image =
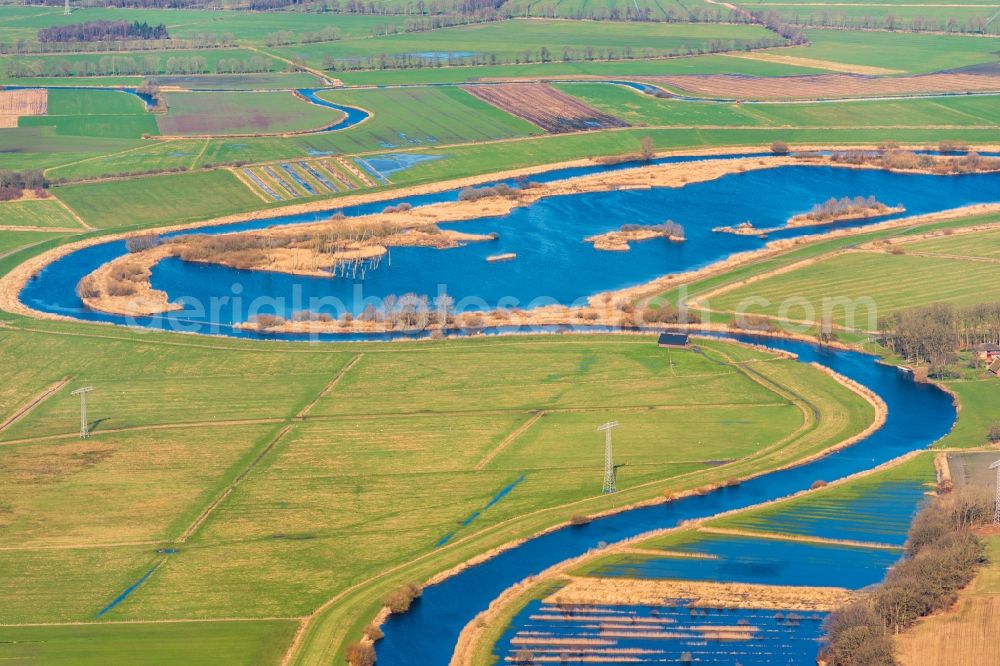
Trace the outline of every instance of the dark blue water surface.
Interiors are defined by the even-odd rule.
[[[614,191],[549,197],[504,216],[443,225],[474,233],[498,232],[499,239],[447,250],[396,247],[377,270],[367,272],[365,280],[296,276],[166,260],[153,269],[152,284],[186,306],[184,310],[128,322],[134,325],[207,333],[254,335],[246,332],[235,333],[228,327],[262,313],[288,317],[300,310],[360,313],[370,300],[411,292],[432,297],[445,291],[457,300],[459,309],[490,309],[496,306],[530,308],[553,303],[575,304],[595,293],[637,285],[663,275],[701,268],[736,253],[762,247],[767,241],[759,238],[711,232],[712,227],[750,221],[759,227],[772,227],[830,197],[873,195],[889,205],[904,204],[909,215],[998,200],[1000,173],[957,176],[914,175],[830,167],[788,166],[729,175],[716,180],[674,188]],[[24,302],[35,309],[92,320],[126,323],[123,317],[93,312],[84,307],[74,291],[81,277],[126,251],[122,242],[112,242],[75,252],[46,267],[22,292]],[[684,226],[688,241],[674,244],[660,239],[634,243],[630,252],[600,252],[582,240],[587,236],[615,229],[626,223],[653,224],[670,218]],[[201,229],[198,233],[220,233],[321,220],[330,214],[326,211]],[[457,190],[349,207],[344,213],[358,215],[379,211],[387,204],[405,201],[418,206],[457,198]],[[532,178],[543,182],[636,165],[632,164],[554,170]],[[818,233],[816,229],[799,228],[772,233],[771,239]],[[487,256],[507,252],[518,254],[515,261],[488,264]],[[705,158],[676,156],[656,162],[679,162]],[[847,224],[861,226],[893,217]]]
[[[745,666],[806,663],[816,654],[824,614],[769,610],[693,608],[683,600],[676,600],[671,605],[662,607],[628,606],[596,606],[564,608],[533,600],[515,618],[511,628],[500,639],[497,653],[501,658],[514,657],[520,649],[528,649],[538,658],[546,658],[560,664],[600,663],[597,659],[604,657],[611,663],[620,663],[622,659],[639,663],[663,663],[678,664],[685,657],[698,664],[741,664]],[[711,634],[712,629],[728,631],[730,637],[722,640]]]
[[[385,638],[376,645],[380,665],[447,665],[460,629],[508,587],[551,566],[606,543],[611,543],[655,530],[673,527],[687,520],[711,516],[726,511],[743,508],[807,489],[815,479],[833,480],[868,469],[913,450],[925,448],[950,430],[957,415],[950,396],[935,387],[915,383],[891,367],[876,363],[872,356],[854,352],[825,350],[803,342],[776,339],[767,341],[768,346],[796,353],[802,362],[817,362],[870,388],[884,400],[889,410],[884,427],[854,445],[804,465],[769,473],[735,486],[722,488],[704,495],[683,498],[664,504],[634,509],[593,521],[587,525],[565,528],[542,535],[426,589],[421,599],[405,614],[391,616],[384,626]],[[814,566],[813,584],[822,586],[827,579],[829,566]],[[789,577],[778,571],[771,583],[790,584]],[[794,580],[800,582],[811,577],[798,572]],[[904,509],[913,512],[917,500]]]
[[[670,547],[666,550],[712,555],[712,559],[673,556],[629,555],[625,561],[617,558],[588,573],[599,577],[615,577],[740,582],[753,584],[809,586],[817,585],[859,589],[880,581],[886,570],[901,556],[898,550],[872,548],[706,533],[697,533],[695,541]],[[821,583],[816,580],[817,569],[826,571]]]

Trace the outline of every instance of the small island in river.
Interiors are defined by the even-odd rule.
[[[628,224],[624,225],[618,230],[588,237],[584,241],[594,244],[594,249],[608,251],[627,251],[631,249],[629,243],[631,241],[639,241],[657,238],[663,238],[675,242],[683,242],[685,238],[683,226],[669,220],[661,224],[648,225]]]

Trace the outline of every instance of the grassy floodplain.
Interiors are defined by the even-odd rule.
[[[795,363],[727,344],[706,342],[704,354],[656,349],[650,337],[519,338],[437,343],[323,347],[203,340],[109,330],[93,338],[92,327],[15,319],[1,330],[4,380],[0,404],[5,415],[46,387],[69,376],[70,383],[0,435],[0,460],[15,492],[6,498],[1,538],[19,549],[2,553],[7,573],[5,619],[20,622],[86,620],[162,560],[150,578],[104,618],[138,620],[228,617],[295,617],[308,613],[339,589],[429,552],[451,532],[453,542],[427,565],[451,564],[487,544],[568,516],[567,502],[595,510],[608,502],[599,496],[601,446],[581,447],[593,424],[616,414],[628,429],[627,466],[620,471],[621,501],[756,469],[814,451],[858,430],[872,417],[868,405],[824,375]],[[67,390],[83,381],[98,387],[90,402],[95,435],[82,442],[74,436],[76,402]],[[523,475],[523,481],[503,500],[464,527],[462,521]],[[287,629],[258,622],[267,650],[287,642]],[[804,425],[800,400],[823,404],[824,426]],[[156,627],[174,651],[192,625],[170,625]],[[204,523],[197,517],[237,479],[241,481]],[[351,602],[333,626],[365,616]],[[55,645],[79,638],[58,628],[52,634]],[[549,510],[523,524],[517,517],[539,509]],[[25,635],[20,628],[3,628],[3,639]],[[367,613],[378,592],[359,597]],[[766,443],[782,438],[788,446],[770,451]],[[122,628],[115,642],[136,636]],[[162,547],[178,548],[169,557],[157,553]],[[53,593],[74,601],[55,605]],[[309,419],[294,420],[308,407]]]
[[[796,320],[808,315],[807,303],[817,313],[823,313],[822,299],[843,297],[858,303],[865,298],[878,317],[895,311],[928,303],[944,302],[962,306],[990,302],[1000,285],[1000,273],[995,262],[980,260],[979,256],[961,256],[961,246],[981,234],[974,232],[930,241],[930,247],[947,249],[954,241],[957,249],[946,256],[907,252],[911,243],[897,243],[903,252],[897,255],[880,248],[860,249],[825,257],[816,262],[787,273],[766,278],[751,285],[724,292],[711,299],[711,308],[723,311],[735,311],[750,297],[767,299],[768,304],[752,309],[756,313],[778,316],[783,302],[794,296],[804,299],[803,306],[785,315]],[[851,311],[846,306],[832,309],[833,321],[839,324],[850,324]],[[995,232],[987,232],[980,240],[985,252],[990,252],[999,237]],[[863,308],[855,312],[861,319],[853,325],[864,327],[870,319]],[[996,215],[982,219],[989,224],[998,220]],[[927,243],[913,243],[918,247],[927,247]]]

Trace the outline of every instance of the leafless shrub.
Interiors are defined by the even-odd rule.
[[[351,666],[374,666],[376,657],[374,648],[369,642],[357,642],[348,646],[345,652],[347,663]]]
[[[420,597],[422,593],[422,588],[413,582],[388,594],[384,600],[385,606],[389,609],[391,613],[404,613],[410,608],[414,600]]]

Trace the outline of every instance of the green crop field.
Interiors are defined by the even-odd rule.
[[[80,666],[101,666],[108,663],[109,656],[151,666],[170,666],[180,663],[196,666],[216,664],[223,654],[226,662],[237,666],[255,666],[279,661],[296,628],[295,621],[270,620],[209,623],[194,622],[161,624],[141,623],[48,627],[0,627],[0,658],[13,663],[71,663]]]
[[[915,127],[940,126],[951,127],[1000,125],[1000,96],[930,99],[782,104],[778,103],[703,103],[656,98],[625,87],[602,84],[572,83],[558,86],[566,92],[605,112],[614,114],[633,124],[688,126],[775,127],[805,128],[886,126],[891,118],[891,127]]]
[[[169,112],[157,116],[157,124],[164,135],[215,135],[238,134],[267,134],[315,130],[335,123],[344,117],[342,112],[310,103],[288,92],[239,92],[235,93],[169,93],[164,96]]]
[[[68,228],[81,228],[79,223],[66,208],[53,198],[45,200],[20,200],[0,203],[0,226],[41,227]]]
[[[355,128],[320,137],[310,137],[309,142],[312,147],[348,153],[376,151],[383,149],[475,142],[523,136],[543,133],[537,126],[503,112],[458,88],[416,88],[412,89],[362,90],[325,92],[320,96],[334,103],[360,107],[372,113],[373,117]]]
[[[989,302],[1000,287],[1000,273],[995,264],[959,259],[885,254],[878,252],[850,252],[825,259],[797,270],[768,278],[750,285],[725,292],[711,299],[711,309],[723,311],[741,311],[819,323],[828,314],[835,323],[870,330],[877,318],[898,310],[927,303],[942,302],[965,305]]]
[[[131,228],[199,220],[227,214],[231,212],[259,207],[263,202],[256,196],[228,170],[151,177],[58,187],[53,193],[91,225],[100,228],[126,227]]]
[[[963,448],[982,447],[988,442],[988,434],[992,426],[1000,422],[1000,403],[997,399],[997,379],[992,377],[973,379],[965,379],[946,382],[948,389],[956,394],[962,407],[962,411],[954,429],[939,442],[941,448],[955,447]]]
[[[54,238],[59,238],[64,236],[55,232],[25,231],[20,231],[2,230],[0,233],[0,260],[7,257],[22,249],[43,243]],[[0,214],[4,209],[0,207]],[[10,204],[2,204],[1,206],[6,206]]]
[[[904,247],[910,254],[923,254],[970,258],[1000,259],[1000,229],[953,235],[943,235],[932,239],[915,241],[906,243]]]
[[[348,85],[394,85],[416,83],[458,83],[498,77],[577,77],[583,76],[618,77],[688,74],[738,73],[759,76],[774,76],[817,73],[823,70],[777,63],[751,60],[723,55],[702,55],[632,61],[554,62],[511,65],[457,66],[395,70],[359,71],[337,71],[336,76]]]
[[[856,65],[876,67],[907,73],[919,73],[957,68],[996,61],[997,44],[994,39],[971,36],[882,32],[857,32],[838,30],[811,29],[806,31],[811,45],[793,50],[775,50],[770,53]]]

